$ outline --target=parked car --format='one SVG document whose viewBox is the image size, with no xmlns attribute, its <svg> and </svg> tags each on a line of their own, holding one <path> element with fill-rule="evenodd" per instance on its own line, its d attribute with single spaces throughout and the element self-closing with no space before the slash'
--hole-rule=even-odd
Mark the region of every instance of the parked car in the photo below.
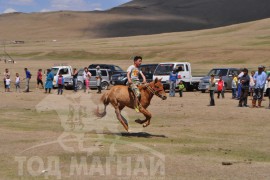
<svg viewBox="0 0 270 180">
<path fill-rule="evenodd" d="M 51 72 L 54 74 L 53 87 L 57 87 L 58 86 L 56 82 L 57 82 L 58 76 L 60 72 L 64 78 L 71 76 L 72 72 L 72 67 L 70 66 L 64 66 L 60 65 L 62 66 L 55 66 L 51 68 Z"/>
<path fill-rule="evenodd" d="M 162 80 L 163 86 L 165 90 L 168 90 L 170 86 L 169 83 L 169 79 L 170 73 L 174 70 L 172 69 L 176 69 L 178 74 L 177 85 L 182 80 L 186 88 L 186 90 L 191 91 L 194 89 L 197 89 L 199 84 L 200 80 L 202 77 L 192 76 L 191 69 L 191 64 L 187 62 L 163 62 L 165 63 L 160 63 L 157 67 L 154 73 L 153 79 L 158 78 L 162 78 Z"/>
<path fill-rule="evenodd" d="M 101 69 L 108 69 L 109 75 L 112 76 L 112 75 L 121 73 L 125 72 L 122 68 L 116 65 L 110 64 L 92 64 L 87 68 L 92 69 L 94 69 L 98 66 L 100 66 Z"/>
<path fill-rule="evenodd" d="M 145 75 L 146 79 L 147 82 L 151 82 L 153 79 L 153 74 L 158 64 L 144 64 L 139 67 L 139 68 L 143 73 Z M 127 72 L 123 72 L 118 74 L 112 75 L 111 80 L 111 84 L 116 85 L 126 85 L 128 81 L 127 76 Z M 140 75 L 139 77 L 140 81 L 142 81 L 142 77 Z"/>
<path fill-rule="evenodd" d="M 224 81 L 224 86 L 225 90 L 230 90 L 231 88 L 231 83 L 233 78 L 233 74 L 239 74 L 239 69 L 237 68 L 213 68 L 215 69 L 211 69 L 207 75 L 201 79 L 200 83 L 199 84 L 199 90 L 204 93 L 209 87 L 209 83 L 210 75 L 213 74 L 215 75 L 215 80 L 217 81 L 219 80 L 219 76 L 222 76 L 222 80 Z"/>
<path fill-rule="evenodd" d="M 102 78 L 101 86 L 103 90 L 107 90 L 109 88 L 110 82 L 109 73 L 107 69 L 99 69 L 101 70 Z M 90 88 L 97 88 L 96 83 L 96 78 L 97 70 L 95 69 L 89 69 L 90 72 L 92 76 L 91 77 L 89 85 Z M 77 75 L 78 81 L 77 85 L 78 89 L 78 90 L 82 89 L 84 84 L 83 83 L 83 73 L 84 69 L 80 69 L 78 72 L 78 77 Z M 67 89 L 72 89 L 73 87 L 73 77 L 71 76 L 64 78 L 64 82 L 66 90 Z"/>
</svg>

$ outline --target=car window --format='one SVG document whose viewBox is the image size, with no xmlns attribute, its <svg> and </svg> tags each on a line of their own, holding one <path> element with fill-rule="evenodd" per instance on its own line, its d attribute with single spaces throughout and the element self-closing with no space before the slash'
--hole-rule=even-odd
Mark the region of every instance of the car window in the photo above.
<svg viewBox="0 0 270 180">
<path fill-rule="evenodd" d="M 83 73 L 84 69 L 80 69 L 78 72 L 78 76 L 83 76 Z"/>
<path fill-rule="evenodd" d="M 213 74 L 216 76 L 226 76 L 228 71 L 228 69 L 212 69 L 208 74 L 209 77 L 212 73 Z"/>
<path fill-rule="evenodd" d="M 174 64 L 162 64 L 158 65 L 157 69 L 156 69 L 154 74 L 157 75 L 169 75 L 172 70 L 173 70 Z"/>
<path fill-rule="evenodd" d="M 115 70 L 118 71 L 123 71 L 123 69 L 122 68 L 118 66 L 114 66 Z"/>
<path fill-rule="evenodd" d="M 176 71 L 184 71 L 185 70 L 184 65 L 185 64 L 177 64 L 175 68 L 178 70 Z"/>
<path fill-rule="evenodd" d="M 69 72 L 68 68 L 62 68 L 61 70 L 60 68 L 59 75 L 61 73 L 63 75 L 69 74 Z"/>
<path fill-rule="evenodd" d="M 92 76 L 96 76 L 96 70 L 90 70 L 90 72 Z"/>
<path fill-rule="evenodd" d="M 56 76 L 59 69 L 60 68 L 52 68 L 51 71 L 54 75 L 55 76 Z"/>
<path fill-rule="evenodd" d="M 101 70 L 101 75 L 103 76 L 107 76 L 107 71 L 105 70 Z"/>
</svg>

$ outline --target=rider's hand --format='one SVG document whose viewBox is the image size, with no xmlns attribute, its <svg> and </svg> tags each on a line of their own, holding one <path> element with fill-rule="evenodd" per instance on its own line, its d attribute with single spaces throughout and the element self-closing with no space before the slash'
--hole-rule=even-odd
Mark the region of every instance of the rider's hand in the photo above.
<svg viewBox="0 0 270 180">
<path fill-rule="evenodd" d="M 130 80 L 127 82 L 130 84 L 132 84 L 132 81 Z"/>
<path fill-rule="evenodd" d="M 145 84 L 148 82 L 144 81 L 141 83 Z"/>
</svg>

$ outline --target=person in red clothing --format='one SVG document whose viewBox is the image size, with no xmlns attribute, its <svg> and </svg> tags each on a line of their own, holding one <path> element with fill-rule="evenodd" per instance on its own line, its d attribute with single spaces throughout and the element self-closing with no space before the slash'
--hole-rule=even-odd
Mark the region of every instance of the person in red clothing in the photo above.
<svg viewBox="0 0 270 180">
<path fill-rule="evenodd" d="M 42 69 L 39 69 L 37 73 L 37 83 L 36 88 L 38 89 L 39 88 L 39 84 L 41 84 L 43 90 L 44 88 L 42 78 Z"/>
<path fill-rule="evenodd" d="M 64 82 L 64 78 L 61 73 L 59 73 L 58 80 L 57 79 L 58 91 L 58 96 L 60 94 L 61 96 L 63 92 Z"/>
<path fill-rule="evenodd" d="M 219 81 L 217 83 L 217 90 L 218 94 L 217 98 L 220 98 L 220 93 L 222 96 L 223 99 L 224 97 L 224 81 L 222 80 L 222 76 L 219 76 Z"/>
</svg>

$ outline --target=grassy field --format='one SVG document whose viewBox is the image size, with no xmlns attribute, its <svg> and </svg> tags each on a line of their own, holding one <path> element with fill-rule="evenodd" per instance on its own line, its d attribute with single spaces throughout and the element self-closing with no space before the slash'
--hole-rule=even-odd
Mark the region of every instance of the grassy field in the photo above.
<svg viewBox="0 0 270 180">
<path fill-rule="evenodd" d="M 125 69 L 132 63 L 132 55 L 143 55 L 143 63 L 148 63 L 172 61 L 184 61 L 191 62 L 194 75 L 202 75 L 208 72 L 211 67 L 247 67 L 255 70 L 260 63 L 269 67 L 270 48 L 269 43 L 270 23 L 268 18 L 260 21 L 209 30 L 122 38 L 71 40 L 53 42 L 49 41 L 40 42 L 36 41 L 30 41 L 23 44 L 6 44 L 6 50 L 15 60 L 16 64 L 7 64 L 1 62 L 1 75 L 5 68 L 10 68 L 12 81 L 16 71 L 24 77 L 23 68 L 28 67 L 33 74 L 30 93 L 15 93 L 13 88 L 11 93 L 5 93 L 1 83 L 0 88 L 0 139 L 1 145 L 0 154 L 0 179 L 89 179 L 93 178 L 98 179 L 269 179 L 270 157 L 269 148 L 270 126 L 268 118 L 270 111 L 265 108 L 256 109 L 246 108 L 237 108 L 237 100 L 232 100 L 230 92 L 225 93 L 225 99 L 216 99 L 216 107 L 208 107 L 209 99 L 209 94 L 197 92 L 184 92 L 184 97 L 168 98 L 165 102 L 154 96 L 149 109 L 153 116 L 150 126 L 143 128 L 133 121 L 143 116 L 130 109 L 124 109 L 122 113 L 129 120 L 131 133 L 127 133 L 116 119 L 113 108 L 108 108 L 108 115 L 103 119 L 97 119 L 92 113 L 98 104 L 100 96 L 93 89 L 90 94 L 76 93 L 65 90 L 63 96 L 57 96 L 55 91 L 51 95 L 46 94 L 40 89 L 35 89 L 36 72 L 38 68 L 47 69 L 55 64 L 64 63 L 80 68 L 93 63 L 111 63 L 119 65 Z M 108 165 L 108 157 L 115 158 Z M 262 105 L 267 106 L 268 98 Z M 60 176 L 54 172 L 61 172 Z"/>
</svg>

